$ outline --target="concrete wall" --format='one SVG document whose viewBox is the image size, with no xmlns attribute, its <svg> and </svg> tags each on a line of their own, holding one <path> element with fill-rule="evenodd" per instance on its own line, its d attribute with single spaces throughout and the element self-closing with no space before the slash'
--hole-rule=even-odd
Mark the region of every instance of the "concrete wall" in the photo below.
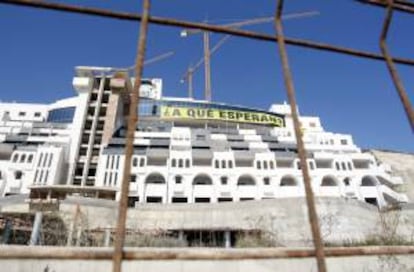
<svg viewBox="0 0 414 272">
<path fill-rule="evenodd" d="M 159 260 L 145 261 L 135 260 L 123 262 L 122 271 L 144 271 L 149 272 L 158 271 L 181 272 L 202 272 L 217 271 L 236 272 L 297 271 L 317 271 L 314 258 L 293 258 L 291 259 L 274 259 L 252 260 L 196 260 L 192 261 L 174 260 Z M 73 260 L 35 259 L 11 259 L 0 259 L 0 265 L 5 271 L 12 272 L 37 272 L 41 271 L 56 272 L 70 272 L 75 271 L 80 272 L 99 271 L 101 272 L 112 271 L 112 262 L 109 260 Z M 414 260 L 413 256 L 402 255 L 395 257 L 380 256 L 358 257 L 343 257 L 327 258 L 326 261 L 328 271 L 343 272 L 347 271 L 351 272 L 364 271 L 364 272 L 377 271 L 385 272 L 392 271 L 404 272 L 413 271 L 414 267 Z"/>
<path fill-rule="evenodd" d="M 269 200 L 221 203 L 195 204 L 143 204 L 128 210 L 127 228 L 138 230 L 200 230 L 219 229 L 254 230 L 260 229 L 269 231 L 277 241 L 279 245 L 288 246 L 303 246 L 310 245 L 310 231 L 307 216 L 307 207 L 303 198 L 286 198 Z M 372 236 L 382 235 L 391 228 L 396 228 L 398 233 L 407 241 L 414 241 L 414 209 L 405 209 L 401 211 L 389 213 L 381 217 L 376 207 L 356 200 L 337 198 L 317 198 L 317 208 L 320 219 L 321 233 L 326 242 L 336 244 L 362 242 Z M 76 210 L 76 204 L 80 204 L 83 217 L 90 229 L 107 228 L 114 228 L 117 220 L 117 206 L 110 202 L 88 200 L 77 198 L 71 198 L 60 205 L 61 214 L 69 226 Z"/>
</svg>

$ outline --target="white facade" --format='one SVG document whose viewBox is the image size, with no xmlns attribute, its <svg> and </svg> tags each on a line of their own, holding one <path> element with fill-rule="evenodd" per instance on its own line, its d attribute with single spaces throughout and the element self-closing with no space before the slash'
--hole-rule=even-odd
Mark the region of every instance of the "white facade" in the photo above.
<svg viewBox="0 0 414 272">
<path fill-rule="evenodd" d="M 41 122 L 46 120 L 47 115 L 48 105 L 37 104 L 23 103 L 8 103 L 0 102 L 0 120 L 3 121 L 13 120 L 16 121 L 25 121 L 30 122 L 34 121 Z"/>
<path fill-rule="evenodd" d="M 290 108 L 287 104 L 272 105 L 269 112 L 187 99 L 162 98 L 162 82 L 156 78 L 141 88 L 141 95 L 145 98 L 140 107 L 140 122 L 135 133 L 130 185 L 130 204 L 149 202 L 167 203 L 172 202 L 211 202 L 257 200 L 271 198 L 304 197 L 303 179 L 298 160 Z M 123 89 L 131 85 L 105 71 L 82 68 L 73 79 L 73 84 L 78 93 L 76 97 L 61 100 L 48 105 L 0 103 L 0 197 L 12 194 L 30 193 L 32 197 L 63 197 L 67 194 L 75 193 L 87 196 L 118 199 L 124 170 L 125 110 L 128 100 Z M 301 116 L 300 119 L 314 193 L 318 196 L 353 198 L 380 206 L 408 201 L 405 195 L 392 190 L 403 182 L 400 178 L 392 176 L 389 167 L 378 163 L 371 154 L 362 152 L 354 143 L 351 135 L 339 134 L 325 131 L 318 117 Z M 285 124 L 281 127 L 245 122 L 231 122 L 219 120 L 171 120 L 163 119 L 161 109 L 174 106 L 244 112 L 282 116 Z"/>
<path fill-rule="evenodd" d="M 148 165 L 145 156 L 134 155 L 131 172 L 133 177 L 130 183 L 130 196 L 135 198 L 142 203 L 150 201 L 166 203 L 186 199 L 186 202 L 201 202 L 238 201 L 245 200 L 304 196 L 304 186 L 298 158 L 275 157 L 273 153 L 265 149 L 255 154 L 252 166 L 245 166 L 237 167 L 233 152 L 213 152 L 213 158 L 210 165 L 202 166 L 192 165 L 191 150 L 175 150 L 189 145 L 191 137 L 180 128 L 179 134 L 173 129 L 168 137 L 172 139 L 169 152 L 169 158 L 164 166 Z M 316 196 L 324 196 L 354 198 L 364 201 L 375 199 L 379 205 L 386 205 L 392 199 L 403 202 L 407 201 L 405 195 L 394 192 L 390 187 L 401 184 L 401 179 L 384 171 L 385 165 L 378 165 L 373 156 L 366 153 L 361 153 L 354 147 L 354 152 L 350 152 L 351 147 L 346 147 L 343 154 L 337 152 L 341 150 L 340 146 L 336 146 L 336 153 L 323 151 L 325 144 L 312 143 L 306 146 L 311 152 L 311 146 L 315 148 L 314 157 L 308 160 L 312 183 L 312 187 Z M 124 157 L 122 153 L 117 154 L 113 153 L 100 156 L 98 174 L 99 186 L 107 186 L 119 190 L 123 172 Z M 161 136 L 146 132 L 136 133 L 137 143 L 146 138 L 154 138 Z M 251 134 L 248 138 L 252 139 L 250 145 L 262 143 Z M 339 134 L 336 140 L 347 138 Z M 388 200 L 384 200 L 384 193 L 388 196 Z M 204 179 L 196 181 L 200 176 Z"/>
</svg>

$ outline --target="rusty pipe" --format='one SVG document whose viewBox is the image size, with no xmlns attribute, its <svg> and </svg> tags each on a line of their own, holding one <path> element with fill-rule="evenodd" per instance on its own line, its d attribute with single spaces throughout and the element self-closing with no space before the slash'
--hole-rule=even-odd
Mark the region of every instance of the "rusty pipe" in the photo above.
<svg viewBox="0 0 414 272">
<path fill-rule="evenodd" d="M 398 11 L 407 13 L 414 14 L 414 4 L 412 3 L 407 2 L 403 1 L 394 1 L 393 6 L 392 4 L 393 9 Z M 361 3 L 380 7 L 387 8 L 388 4 L 386 2 L 377 0 L 355 0 Z"/>
<path fill-rule="evenodd" d="M 124 260 L 221 260 L 270 259 L 301 258 L 311 258 L 315 256 L 315 250 L 312 248 L 285 248 L 231 248 L 229 249 L 219 248 L 128 248 L 124 249 Z M 15 259 L 60 260 L 111 260 L 114 252 L 111 248 L 105 247 L 60 247 L 38 246 L 26 246 L 9 245 L 5 246 L 0 246 L 0 260 L 6 259 L 10 260 Z M 364 246 L 362 247 L 326 247 L 324 250 L 326 256 L 331 258 L 357 256 L 367 256 L 414 255 L 414 246 Z"/>
<path fill-rule="evenodd" d="M 398 95 L 405 111 L 406 115 L 411 127 L 412 132 L 414 132 L 414 111 L 404 87 L 404 86 L 399 76 L 396 68 L 389 52 L 388 46 L 386 41 L 389 28 L 391 23 L 393 12 L 393 4 L 394 4 L 393 0 L 387 0 L 387 4 L 386 15 L 384 19 L 383 27 L 381 32 L 379 44 L 380 44 L 381 51 L 386 61 L 386 64 L 396 89 Z"/>
<path fill-rule="evenodd" d="M 125 153 L 125 157 L 121 190 L 121 194 L 119 204 L 117 226 L 115 237 L 113 260 L 113 272 L 121 272 L 121 268 L 123 256 L 123 249 L 125 237 L 125 231 L 128 205 L 129 183 L 131 176 L 131 164 L 134 140 L 134 136 L 138 119 L 139 91 L 141 84 L 144 62 L 148 27 L 150 6 L 150 0 L 143 0 L 143 14 L 140 27 L 135 69 L 135 79 L 133 88 L 130 94 L 130 100 L 128 121 L 126 137 Z"/>
<path fill-rule="evenodd" d="M 293 121 L 297 146 L 305 188 L 307 208 L 308 210 L 308 218 L 310 224 L 318 270 L 319 272 L 323 272 L 327 271 L 326 268 L 323 244 L 321 237 L 317 214 L 314 201 L 314 197 L 311 185 L 311 180 L 307 163 L 306 152 L 302 136 L 301 127 L 299 119 L 295 95 L 295 91 L 292 77 L 289 65 L 288 57 L 285 45 L 282 21 L 283 0 L 278 0 L 275 21 L 275 25 L 277 36 L 280 57 L 282 64 L 284 80 L 289 103 L 291 110 L 291 114 Z"/>
<path fill-rule="evenodd" d="M 0 4 L 8 4 L 22 6 L 26 6 L 34 8 L 44 9 L 83 14 L 102 17 L 131 21 L 138 21 L 142 20 L 142 16 L 140 14 L 136 14 L 124 12 L 118 12 L 102 9 L 78 6 L 59 3 L 50 3 L 42 1 L 24 0 L 0 0 Z M 182 28 L 196 29 L 213 32 L 228 34 L 241 37 L 265 41 L 277 42 L 277 36 L 238 29 L 235 29 L 203 23 L 198 23 L 162 17 L 158 17 L 150 16 L 149 22 L 157 25 L 172 26 Z M 310 49 L 319 50 L 348 55 L 375 60 L 384 60 L 384 58 L 381 54 L 349 48 L 336 46 L 324 43 L 311 41 L 302 39 L 297 39 L 285 37 L 285 42 L 286 44 Z M 414 66 L 414 60 L 403 58 L 392 58 L 395 63 Z"/>
</svg>

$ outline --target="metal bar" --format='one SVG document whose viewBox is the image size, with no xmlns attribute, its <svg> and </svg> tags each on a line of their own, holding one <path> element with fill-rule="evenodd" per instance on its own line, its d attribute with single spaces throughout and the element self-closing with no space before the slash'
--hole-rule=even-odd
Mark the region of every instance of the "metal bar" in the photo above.
<svg viewBox="0 0 414 272">
<path fill-rule="evenodd" d="M 117 226 L 115 237 L 113 260 L 113 272 L 120 272 L 123 256 L 123 249 L 125 237 L 125 230 L 127 214 L 129 186 L 131 175 L 131 164 L 133 149 L 134 136 L 138 119 L 138 114 L 137 109 L 139 102 L 139 91 L 141 84 L 145 53 L 150 7 L 150 0 L 143 0 L 143 14 L 140 26 L 135 71 L 135 80 L 133 88 L 130 94 L 130 100 L 128 121 L 126 138 L 125 153 L 125 160 L 124 165 L 120 199 L 119 204 Z"/>
<path fill-rule="evenodd" d="M 210 52 L 210 56 L 216 52 L 231 36 L 232 35 L 226 35 L 221 39 L 211 48 Z M 193 71 L 193 72 L 197 69 L 198 69 L 201 64 L 203 64 L 204 60 L 204 57 L 202 57 L 195 65 L 191 67 Z"/>
<path fill-rule="evenodd" d="M 291 39 L 283 37 L 283 30 L 280 21 L 280 16 L 276 20 L 276 28 L 280 23 L 280 35 L 274 37 L 263 34 L 239 30 L 222 28 L 217 26 L 193 23 L 163 18 L 149 17 L 149 12 L 145 13 L 145 7 L 143 16 L 136 15 L 126 20 L 142 20 L 141 29 L 150 22 L 162 25 L 170 25 L 225 33 L 262 40 L 275 41 L 279 43 L 279 47 L 282 56 L 282 51 L 286 52 L 284 43 L 293 45 L 306 47 L 314 49 L 323 50 L 379 60 L 386 60 L 395 84 L 399 79 L 387 50 L 382 49 L 384 57 L 373 53 L 344 48 L 302 40 Z M 272 254 L 271 249 L 266 249 L 269 251 L 260 252 L 257 248 L 247 254 L 241 254 L 244 256 L 225 256 L 230 253 L 227 249 L 225 252 L 218 252 L 215 248 L 212 254 L 194 253 L 194 249 L 174 254 L 171 250 L 163 251 L 155 248 L 153 252 L 145 251 L 139 253 L 129 252 L 125 252 L 125 258 L 162 259 L 191 259 L 195 258 L 204 259 L 218 259 L 223 258 L 236 259 L 239 257 L 242 259 L 249 258 L 275 258 L 298 257 L 306 257 L 319 256 L 316 244 L 315 249 L 284 251 Z M 308 192 L 306 177 L 309 179 L 309 175 L 307 167 L 304 147 L 302 142 L 298 120 L 293 84 L 291 80 L 287 58 L 285 53 L 285 59 L 282 58 L 284 69 L 288 74 L 285 73 L 285 78 L 289 99 L 289 93 L 293 96 L 293 100 L 290 99 L 296 134 L 303 175 L 305 180 L 305 188 Z M 351 251 L 351 248 L 339 249 L 322 249 L 322 254 L 325 252 L 327 256 L 341 256 L 368 255 L 414 254 L 414 247 L 405 248 L 383 247 L 375 251 L 365 250 L 365 248 L 356 248 L 357 250 Z M 119 218 L 123 217 L 121 211 L 124 211 L 124 220 L 118 220 L 117 235 L 121 232 L 122 228 L 118 227 L 123 224 L 124 234 L 119 234 L 122 238 L 120 251 L 116 251 L 117 247 L 115 242 L 114 264 L 115 263 L 115 257 L 118 253 L 121 263 L 123 256 L 123 242 L 125 231 L 126 207 L 122 203 L 127 203 L 130 169 L 125 170 L 130 167 L 130 162 L 126 161 L 125 165 L 122 188 L 120 205 Z M 136 108 L 138 104 L 138 97 L 136 97 L 136 106 L 131 111 L 134 93 L 138 93 L 141 78 L 142 66 L 138 65 L 143 62 L 143 57 L 145 49 L 145 37 L 141 47 L 142 34 L 140 36 L 136 66 L 137 77 L 135 81 L 134 90 L 131 97 L 130 114 L 128 124 L 128 133 L 130 130 L 130 121 L 134 123 L 134 132 L 137 119 L 138 118 Z M 44 6 L 42 8 L 54 9 L 67 11 L 115 18 L 117 13 L 106 11 L 107 15 L 99 14 L 100 11 L 94 14 L 87 8 L 81 11 L 75 9 L 71 10 L 66 8 L 52 8 Z M 68 6 L 63 4 L 42 3 L 35 1 L 21 1 L 1 0 L 0 2 L 37 7 L 38 4 Z M 100 251 L 95 256 L 107 259 L 112 257 L 112 251 Z M 82 251 L 77 256 L 82 259 L 92 255 L 91 258 L 96 259 L 93 252 L 89 255 L 84 252 L 90 252 L 90 248 L 86 251 Z M 410 65 L 414 65 L 414 61 L 406 59 L 394 59 L 395 62 Z M 390 19 L 387 26 L 385 21 L 383 32 L 385 45 L 385 39 Z M 279 0 L 278 13 L 281 14 L 283 0 Z M 0 259 L 3 252 L 10 254 L 9 247 L 8 250 L 0 250 Z M 38 248 L 32 252 L 30 257 L 39 253 Z M 126 152 L 128 149 L 129 134 L 127 134 L 127 139 Z M 60 254 L 67 256 L 67 248 Z M 299 143 L 303 148 L 303 157 L 301 154 Z M 390 8 L 392 14 L 392 6 L 388 3 L 388 11 Z M 149 10 L 149 0 L 145 0 L 144 5 L 148 2 L 148 12 Z M 317 220 L 316 216 L 310 216 L 309 221 L 313 218 Z M 50 258 L 50 251 L 44 258 Z M 288 81 L 290 81 L 291 86 L 289 91 Z M 142 58 L 139 57 L 142 47 Z M 130 117 L 133 112 L 136 118 Z M 390 67 L 394 68 L 394 74 Z M 53 252 L 56 252 L 56 248 L 53 248 Z M 393 7 L 398 9 L 397 4 Z M 310 190 L 312 198 L 313 198 L 312 191 Z M 220 257 L 220 253 L 225 257 Z M 374 1 L 365 1 L 369 3 Z M 126 18 L 117 18 L 121 20 Z M 393 74 L 397 75 L 396 79 Z M 398 91 L 401 89 L 397 86 Z M 143 30 L 139 33 L 143 34 Z M 391 15 L 386 16 L 391 18 Z M 393 2 L 391 0 L 387 3 Z M 296 115 L 296 122 L 294 115 Z M 25 249 L 31 249 L 26 247 Z"/>
<path fill-rule="evenodd" d="M 220 26 L 232 28 L 239 28 L 243 26 L 261 24 L 274 21 L 274 17 L 260 17 L 262 18 L 257 18 L 246 20 L 241 21 L 227 24 L 221 24 Z M 319 11 L 305 11 L 307 12 L 292 13 L 283 15 L 282 19 L 285 20 L 308 16 L 319 15 Z M 190 34 L 196 34 L 202 32 L 199 30 L 185 30 Z"/>
<path fill-rule="evenodd" d="M 42 219 L 43 215 L 42 212 L 36 212 L 35 214 L 33 226 L 30 239 L 29 244 L 33 246 L 38 244 L 40 239 L 40 233 L 42 225 Z"/>
<path fill-rule="evenodd" d="M 311 185 L 311 180 L 307 163 L 306 152 L 302 137 L 301 126 L 300 124 L 296 102 L 294 85 L 289 65 L 288 57 L 285 45 L 282 21 L 281 17 L 283 9 L 284 0 L 278 0 L 275 18 L 275 24 L 278 42 L 279 52 L 282 64 L 284 80 L 291 110 L 291 114 L 293 121 L 298 152 L 305 188 L 307 208 L 308 210 L 308 217 L 311 229 L 318 270 L 319 272 L 323 272 L 327 271 L 326 268 L 323 244 L 321 237 L 317 214 L 315 206 L 313 193 Z"/>
<path fill-rule="evenodd" d="M 205 53 L 204 55 L 194 66 L 190 65 L 186 72 L 183 76 L 181 80 L 182 83 L 186 81 L 188 82 L 188 97 L 193 98 L 193 80 L 192 82 L 194 72 L 205 62 Z M 214 45 L 215 46 L 211 48 L 209 55 L 211 60 L 211 55 L 212 55 L 232 36 L 228 34 L 227 34 Z M 210 90 L 211 88 L 211 73 L 210 75 Z"/>
<path fill-rule="evenodd" d="M 170 51 L 166 53 L 164 53 L 162 54 L 146 60 L 144 62 L 144 66 L 154 63 L 155 63 L 171 56 L 175 54 L 175 52 L 174 51 Z M 125 67 L 115 67 L 113 68 L 111 67 L 114 72 L 126 70 L 127 71 L 133 70 L 135 69 L 135 65 L 131 65 L 133 66 Z"/>
<path fill-rule="evenodd" d="M 400 1 L 394 1 L 393 8 L 394 9 L 398 11 L 403 12 L 414 14 L 414 4 L 412 3 Z M 387 3 L 383 1 L 373 0 L 355 0 L 361 3 L 385 8 L 387 7 Z"/>
<path fill-rule="evenodd" d="M 414 3 L 409 1 L 403 0 L 394 0 L 394 3 L 402 5 L 405 5 L 410 7 L 414 7 Z"/>
<path fill-rule="evenodd" d="M 256 259 L 304 258 L 311 258 L 315 256 L 315 250 L 312 248 L 249 248 L 241 249 L 231 248 L 229 249 L 223 248 L 124 248 L 124 260 L 233 260 Z M 36 246 L 9 246 L 0 246 L 0 260 L 5 259 L 19 259 L 74 260 L 111 260 L 113 255 L 113 250 L 109 248 L 97 247 L 90 247 L 86 248 L 78 247 L 58 247 Z M 325 257 L 373 256 L 389 255 L 410 255 L 414 254 L 414 246 L 370 246 L 368 247 L 329 247 L 324 249 Z"/>
<path fill-rule="evenodd" d="M 194 98 L 193 89 L 193 75 L 194 71 L 193 68 L 189 68 L 188 73 L 188 78 L 187 76 L 188 84 L 188 97 L 190 98 Z"/>
<path fill-rule="evenodd" d="M 411 126 L 411 129 L 414 133 L 414 111 L 412 107 L 408 96 L 402 83 L 392 59 L 390 54 L 388 48 L 386 41 L 389 28 L 392 19 L 393 9 L 393 0 L 387 0 L 388 5 L 380 38 L 380 45 L 381 51 L 384 56 L 390 74 L 396 89 L 398 95 L 400 99 L 406 114 L 409 122 Z"/>
<path fill-rule="evenodd" d="M 203 34 L 204 53 L 204 57 L 205 79 L 205 100 L 207 101 L 211 101 L 211 76 L 210 57 L 210 46 L 209 35 L 210 35 L 208 31 L 204 31 Z"/>
<path fill-rule="evenodd" d="M 0 0 L 0 4 L 8 4 L 53 10 L 84 14 L 102 17 L 133 21 L 138 21 L 142 20 L 142 15 L 123 12 L 116 12 L 102 9 L 74 6 L 65 4 L 49 3 L 41 1 L 21 0 Z M 162 17 L 155 17 L 151 16 L 148 21 L 154 24 L 184 28 L 198 29 L 213 32 L 229 34 L 236 36 L 248 38 L 265 41 L 277 42 L 277 37 L 261 33 L 212 25 L 204 23 L 197 23 Z M 312 49 L 337 53 L 375 60 L 384 60 L 384 57 L 380 54 L 343 47 L 336 46 L 324 43 L 285 37 L 285 43 L 290 45 Z M 393 58 L 393 62 L 406 65 L 414 66 L 414 59 L 397 58 Z"/>
<path fill-rule="evenodd" d="M 211 66 L 210 64 L 211 60 L 211 56 L 232 36 L 229 34 L 227 34 L 216 43 L 209 51 L 207 60 L 210 62 L 205 61 L 206 57 L 206 50 L 210 48 L 207 34 L 208 32 L 196 29 L 197 30 L 191 29 L 184 29 L 181 33 L 185 32 L 185 37 L 189 34 L 191 35 L 203 32 L 204 49 L 204 53 L 202 58 L 193 66 L 188 69 L 180 81 L 183 82 L 188 81 L 189 89 L 190 91 L 190 79 L 195 71 L 204 63 L 205 69 L 205 94 L 209 92 L 209 95 L 204 95 L 206 100 L 210 101 L 212 96 L 211 89 Z M 236 27 L 238 28 L 242 26 L 259 24 L 273 21 L 274 17 L 263 17 L 261 18 L 251 19 L 229 24 L 221 25 L 223 27 Z M 307 16 L 319 15 L 319 11 L 310 11 L 308 12 L 294 13 L 285 15 L 281 18 L 284 20 L 292 19 Z M 192 92 L 189 91 L 189 97 L 192 97 Z M 192 91 L 192 85 L 191 88 Z"/>
</svg>

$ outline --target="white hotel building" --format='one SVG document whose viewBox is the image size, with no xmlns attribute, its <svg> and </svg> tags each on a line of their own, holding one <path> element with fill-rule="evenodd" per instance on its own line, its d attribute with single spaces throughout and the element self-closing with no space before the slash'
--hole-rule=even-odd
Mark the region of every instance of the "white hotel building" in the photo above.
<svg viewBox="0 0 414 272">
<path fill-rule="evenodd" d="M 292 121 L 289 106 L 285 104 L 274 104 L 266 111 L 225 104 L 188 99 L 163 97 L 161 79 L 144 80 L 140 91 L 139 122 L 135 131 L 134 150 L 129 196 L 129 206 L 146 202 L 173 203 L 240 201 L 304 196 L 303 178 L 299 165 Z M 31 198 L 63 198 L 69 194 L 118 200 L 123 172 L 127 108 L 129 103 L 127 92 L 131 87 L 131 80 L 117 77 L 107 69 L 99 68 L 77 67 L 73 83 L 77 96 L 57 101 L 51 104 L 0 103 L 0 197 L 16 194 L 29 194 Z M 382 207 L 392 203 L 408 202 L 406 195 L 393 191 L 394 187 L 403 183 L 402 179 L 392 176 L 390 167 L 380 163 L 369 153 L 363 153 L 354 143 L 350 135 L 332 133 L 324 130 L 318 117 L 300 116 L 313 189 L 316 196 L 325 196 L 357 199 Z"/>
</svg>

